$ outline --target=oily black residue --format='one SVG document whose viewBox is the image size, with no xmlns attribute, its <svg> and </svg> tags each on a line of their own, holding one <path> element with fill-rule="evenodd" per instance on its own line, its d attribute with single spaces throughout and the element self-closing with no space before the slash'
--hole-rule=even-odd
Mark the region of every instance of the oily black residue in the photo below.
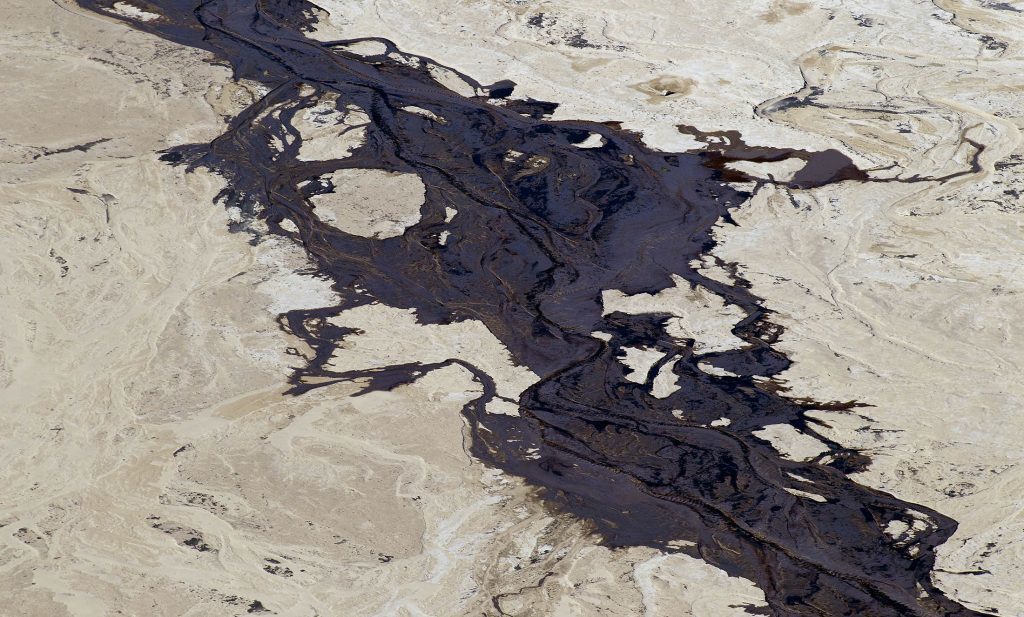
<svg viewBox="0 0 1024 617">
<path fill-rule="evenodd" d="M 423 57 L 400 52 L 386 39 L 373 39 L 385 50 L 377 56 L 358 55 L 353 42 L 318 43 L 302 35 L 314 25 L 318 9 L 301 0 L 156 0 L 132 3 L 163 18 L 132 25 L 180 43 L 211 51 L 241 78 L 262 82 L 270 92 L 232 120 L 229 130 L 211 143 L 176 148 L 163 157 L 170 163 L 214 169 L 230 182 L 220 201 L 264 219 L 272 232 L 299 240 L 344 299 L 340 307 L 286 313 L 281 324 L 316 350 L 293 375 L 294 393 L 358 378 L 370 390 L 393 388 L 445 364 L 462 364 L 482 384 L 484 395 L 464 408 L 476 458 L 532 482 L 552 507 L 579 515 L 611 547 L 693 545 L 688 551 L 727 571 L 754 580 L 765 591 L 771 615 L 874 616 L 974 615 L 939 592 L 930 580 L 935 548 L 954 533 L 956 522 L 934 511 L 859 485 L 847 475 L 864 468 L 869 459 L 819 435 L 820 422 L 805 413 L 823 404 L 784 398 L 769 380 L 790 364 L 772 345 L 782 332 L 736 273 L 729 284 L 709 279 L 690 265 L 713 247 L 710 230 L 748 196 L 729 187 L 716 154 L 656 152 L 612 124 L 549 120 L 554 103 L 511 99 L 511 82 L 485 86 Z M 469 363 L 408 364 L 358 372 L 334 372 L 327 360 L 353 330 L 332 325 L 330 316 L 370 301 L 414 310 L 423 324 L 479 319 L 540 381 L 521 395 L 519 417 L 487 414 L 483 405 L 496 394 L 493 378 Z M 427 188 L 420 221 L 400 237 L 378 240 L 349 235 L 319 220 L 308 198 L 328 186 L 317 178 L 346 167 L 417 173 Z M 703 356 L 666 333 L 667 315 L 602 314 L 602 290 L 653 293 L 673 285 L 672 274 L 704 287 L 747 313 L 732 331 L 747 344 L 743 349 Z M 342 160 L 297 161 L 300 138 L 291 120 L 327 93 L 337 93 L 339 110 L 354 105 L 369 114 L 366 143 Z M 790 462 L 752 432 L 782 422 L 821 439 L 830 451 L 812 462 Z M 809 163 L 793 183 L 807 186 L 864 176 L 841 155 L 787 151 Z M 642 385 L 631 382 L 619 358 L 625 347 L 648 347 L 665 354 Z M 654 374 L 669 364 L 681 388 L 663 400 L 649 394 Z M 479 94 L 463 98 L 435 81 L 439 70 L 459 77 Z M 79 0 L 83 7 L 104 13 L 113 0 Z M 699 360 L 734 373 L 723 378 L 700 370 Z M 598 149 L 576 146 L 595 132 L 604 138 Z M 884 531 L 895 520 L 911 531 L 893 538 Z M 409 105 L 431 112 L 443 120 L 401 110 Z M 750 155 L 756 160 L 779 160 L 768 150 Z M 821 501 L 790 493 L 788 489 L 817 494 Z M 290 233 L 280 224 L 287 218 L 299 231 Z M 710 425 L 722 416 L 732 421 L 727 427 Z M 611 335 L 607 342 L 591 336 L 595 330 Z M 446 224 L 446 206 L 459 212 Z"/>
</svg>

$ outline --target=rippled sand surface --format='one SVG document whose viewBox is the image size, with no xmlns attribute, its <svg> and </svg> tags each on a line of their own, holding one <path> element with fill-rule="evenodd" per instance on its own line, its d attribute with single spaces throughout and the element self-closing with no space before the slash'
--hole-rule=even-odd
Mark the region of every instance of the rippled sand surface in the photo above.
<svg viewBox="0 0 1024 617">
<path fill-rule="evenodd" d="M 482 391 L 467 369 L 451 364 L 388 391 L 358 395 L 360 384 L 341 383 L 286 397 L 291 371 L 311 349 L 279 327 L 279 314 L 336 303 L 336 294 L 297 245 L 214 203 L 226 180 L 209 172 L 168 165 L 157 152 L 218 137 L 237 113 L 267 94 L 260 84 L 237 80 L 205 54 L 135 30 L 118 21 L 160 19 L 147 3 L 114 2 L 105 18 L 60 1 L 12 0 L 1 5 L 0 74 L 6 85 L 0 131 L 0 592 L 3 615 L 672 615 L 739 616 L 766 605 L 759 587 L 688 555 L 641 547 L 608 549 L 585 521 L 550 510 L 524 482 L 473 459 L 461 408 Z M 841 152 L 876 180 L 797 189 L 783 185 L 796 170 L 783 163 L 733 163 L 750 177 L 784 181 L 742 185 L 755 195 L 715 230 L 718 244 L 700 267 L 709 278 L 741 274 L 786 332 L 776 345 L 795 363 L 777 380 L 791 398 L 865 403 L 851 411 L 811 411 L 819 433 L 872 459 L 853 479 L 957 520 L 958 532 L 940 548 L 931 580 L 953 600 L 988 615 L 1024 615 L 1024 422 L 1020 308 L 1024 259 L 1024 155 L 1020 135 L 1024 105 L 1024 4 L 985 2 L 594 2 L 316 1 L 323 11 L 312 38 L 387 37 L 406 52 L 427 55 L 486 84 L 511 78 L 517 96 L 560 102 L 554 118 L 616 121 L 664 151 L 706 147 L 676 125 L 694 126 L 700 134 L 737 130 L 749 146 Z M 536 380 L 479 321 L 424 326 L 407 310 L 372 304 L 339 313 L 331 323 L 360 331 L 329 359 L 337 371 L 463 357 L 500 383 L 488 413 L 517 415 L 516 398 Z M 316 207 L 355 234 L 394 238 L 415 222 L 423 184 L 401 174 L 365 174 L 340 179 L 354 190 L 318 196 Z M 680 287 L 644 295 L 606 289 L 603 305 L 625 313 L 665 312 L 702 349 L 730 348 L 735 314 L 715 295 Z M 359 109 L 326 119 L 315 110 L 300 122 L 304 161 L 346 156 L 362 140 Z M 789 460 L 812 458 L 822 443 L 786 424 L 767 427 L 761 436 Z M 649 371 L 659 357 L 636 347 L 621 359 L 634 374 Z M 654 379 L 655 397 L 672 393 L 671 379 Z M 379 195 L 389 207 L 361 207 Z M 908 529 L 891 529 L 895 545 Z"/>
</svg>

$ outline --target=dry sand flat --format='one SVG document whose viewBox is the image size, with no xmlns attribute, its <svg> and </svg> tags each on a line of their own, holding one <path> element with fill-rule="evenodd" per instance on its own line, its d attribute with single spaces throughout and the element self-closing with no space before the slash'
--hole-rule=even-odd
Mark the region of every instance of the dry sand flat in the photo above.
<svg viewBox="0 0 1024 617">
<path fill-rule="evenodd" d="M 595 545 L 579 523 L 546 514 L 517 482 L 474 463 L 465 451 L 459 409 L 478 387 L 460 367 L 442 368 L 392 392 L 353 397 L 356 385 L 340 385 L 292 398 L 282 396 L 295 340 L 279 330 L 274 317 L 287 309 L 330 305 L 333 296 L 325 281 L 296 273 L 309 267 L 300 251 L 279 237 L 251 246 L 246 235 L 226 232 L 231 213 L 211 204 L 223 181 L 161 164 L 153 152 L 177 143 L 212 139 L 229 116 L 261 94 L 193 52 L 53 4 L 20 0 L 0 7 L 9 34 L 0 43 L 8 106 L 20 110 L 2 120 L 0 208 L 5 240 L 0 247 L 0 436 L 0 592 L 11 615 L 226 615 L 265 610 L 284 615 L 593 615 L 732 615 L 762 601 L 756 586 L 690 558 L 641 549 L 613 552 Z M 875 463 L 858 480 L 944 512 L 962 523 L 957 536 L 942 549 L 936 580 L 948 593 L 971 606 L 1023 614 L 1024 540 L 1020 350 L 1020 204 L 1021 14 L 1003 6 L 942 2 L 893 8 L 885 3 L 677 3 L 670 10 L 688 19 L 667 19 L 664 3 L 319 2 L 332 13 L 333 36 L 385 36 L 481 80 L 515 79 L 519 94 L 562 102 L 558 116 L 625 121 L 656 145 L 677 148 L 690 142 L 671 127 L 684 122 L 706 130 L 740 129 L 749 144 L 842 149 L 865 167 L 891 167 L 888 176 L 942 176 L 970 168 L 976 142 L 985 146 L 977 172 L 942 184 L 848 184 L 800 192 L 766 188 L 735 215 L 740 227 L 722 227 L 717 255 L 736 263 L 787 330 L 781 345 L 797 363 L 784 377 L 794 396 L 870 402 L 854 414 L 820 413 L 835 441 L 867 449 Z M 418 356 L 439 341 L 490 361 L 515 396 L 531 379 L 470 322 L 463 328 L 408 328 L 409 346 L 395 350 L 369 335 L 332 360 L 340 365 Z M 706 345 L 729 345 L 726 310 L 708 299 L 678 312 L 679 327 L 707 336 Z M 414 207 L 356 223 L 367 235 L 390 233 L 415 220 Z M 402 319 L 379 307 L 338 316 L 367 330 Z M 305 152 L 312 159 L 345 155 L 360 123 L 352 131 Z M 807 440 L 777 429 L 770 440 L 795 458 L 814 451 Z M 630 297 L 608 289 L 609 299 L 639 313 L 675 297 Z M 778 105 L 794 95 L 814 95 L 814 106 Z M 307 128 L 315 137 L 327 134 L 313 115 Z"/>
</svg>

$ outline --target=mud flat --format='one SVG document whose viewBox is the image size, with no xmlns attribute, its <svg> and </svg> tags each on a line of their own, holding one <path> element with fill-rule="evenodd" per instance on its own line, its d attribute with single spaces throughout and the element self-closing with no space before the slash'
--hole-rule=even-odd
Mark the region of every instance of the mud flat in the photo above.
<svg viewBox="0 0 1024 617">
<path fill-rule="evenodd" d="M 663 6 L 322 2 L 318 22 L 284 11 L 273 18 L 321 40 L 386 37 L 342 46 L 340 64 L 358 76 L 343 85 L 328 80 L 313 57 L 300 80 L 252 65 L 169 42 L 196 33 L 159 30 L 171 16 L 156 3 L 81 3 L 94 9 L 24 2 L 4 7 L 15 34 L 1 45 L 20 60 L 0 67 L 20 88 L 11 97 L 22 113 L 4 123 L 2 217 L 11 239 L 0 251 L 5 319 L 0 344 L 5 497 L 0 507 L 4 595 L 28 614 L 475 614 L 642 615 L 825 614 L 852 605 L 866 614 L 1018 614 L 1021 576 L 1019 355 L 1014 342 L 1020 260 L 1019 45 L 1013 9 L 943 3 L 896 16 L 872 7 L 772 3 L 683 7 L 692 20 L 666 22 Z M 701 207 L 669 248 L 628 209 L 639 190 L 652 223 L 677 226 L 666 185 Z M 608 221 L 591 252 L 564 240 L 599 219 L 572 191 L 556 195 L 540 184 L 567 169 Z M 864 174 L 858 181 L 800 183 L 801 152 L 834 153 Z M 545 258 L 582 283 L 554 275 L 542 302 L 528 284 Z M 718 183 L 722 157 L 740 139 L 762 153 L 729 163 L 731 187 Z M 494 178 L 480 174 L 430 140 L 482 156 Z M 782 509 L 800 525 L 781 531 L 747 497 Z M 359 66 L 384 53 L 395 66 L 381 83 Z M 475 140 L 503 122 L 508 132 L 490 154 Z M 914 562 L 913 573 L 865 578 L 864 571 Z M 838 540 L 817 545 L 809 529 L 829 536 L 866 517 Z M 362 92 L 362 79 L 392 98 L 385 107 Z M 699 46 L 727 13 L 729 33 Z M 756 453 L 740 463 L 728 458 L 738 442 Z M 640 132 L 652 152 L 605 120 Z M 245 29 L 213 3 L 234 36 Z M 664 181 L 642 170 L 676 166 Z M 836 547 L 873 547 L 865 559 Z M 583 120 L 545 130 L 549 118 Z M 487 189 L 498 178 L 514 195 Z"/>
</svg>

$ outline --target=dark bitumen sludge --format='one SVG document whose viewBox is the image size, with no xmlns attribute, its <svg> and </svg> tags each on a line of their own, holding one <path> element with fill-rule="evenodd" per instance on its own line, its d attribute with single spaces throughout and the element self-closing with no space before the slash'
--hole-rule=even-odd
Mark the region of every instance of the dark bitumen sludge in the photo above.
<svg viewBox="0 0 1024 617">
<path fill-rule="evenodd" d="M 484 463 L 518 475 L 537 487 L 550 507 L 581 516 L 612 547 L 642 545 L 689 552 L 730 573 L 753 579 L 765 592 L 770 608 L 749 610 L 759 614 L 840 616 L 976 615 L 937 591 L 930 579 L 935 549 L 957 529 L 953 519 L 857 484 L 847 476 L 869 464 L 866 456 L 820 436 L 809 409 L 851 409 L 854 405 L 783 398 L 769 379 L 789 366 L 788 358 L 771 347 L 782 331 L 739 275 L 728 284 L 707 278 L 690 265 L 714 247 L 710 229 L 749 196 L 729 186 L 728 160 L 773 161 L 795 156 L 807 164 L 791 183 L 795 189 L 869 177 L 840 153 L 765 149 L 724 148 L 674 153 L 652 151 L 613 123 L 549 120 L 555 103 L 516 98 L 512 82 L 483 85 L 428 58 L 401 52 L 387 39 L 319 43 L 303 36 L 314 25 L 318 9 L 302 0 L 133 0 L 132 4 L 163 17 L 148 22 L 123 18 L 137 28 L 211 53 L 241 78 L 261 82 L 271 91 L 232 119 L 228 131 L 211 143 L 177 147 L 162 156 L 170 164 L 213 169 L 229 182 L 219 201 L 265 220 L 271 232 L 292 237 L 301 244 L 344 299 L 339 307 L 285 313 L 281 326 L 316 350 L 291 377 L 293 395 L 343 381 L 364 381 L 366 391 L 392 388 L 446 364 L 460 363 L 483 385 L 484 395 L 463 409 L 472 431 L 472 453 Z M 327 361 L 352 330 L 330 324 L 330 315 L 371 302 L 412 309 L 423 324 L 478 319 L 540 380 L 520 397 L 520 417 L 487 414 L 483 407 L 495 393 L 493 378 L 465 361 L 401 365 L 359 372 L 334 372 Z M 367 168 L 418 174 L 427 189 L 420 221 L 398 238 L 372 239 L 345 233 L 317 219 L 309 197 L 332 188 L 319 178 L 338 169 Z M 602 290 L 654 293 L 674 285 L 673 274 L 703 287 L 747 313 L 732 332 L 746 343 L 744 349 L 703 355 L 665 331 L 669 315 L 602 314 Z M 358 106 L 370 116 L 365 143 L 343 159 L 308 162 L 296 158 L 301 137 L 290 121 L 326 93 L 338 94 L 337 109 Z M 830 450 L 811 462 L 788 461 L 752 432 L 783 422 L 822 440 Z M 665 354 L 642 385 L 629 380 L 618 357 L 626 346 L 656 349 Z M 669 362 L 681 388 L 664 399 L 650 395 L 652 377 Z M 454 75 L 475 90 L 477 96 L 462 97 L 434 80 L 439 71 Z M 80 7 L 109 15 L 113 0 L 79 0 Z M 359 42 L 373 41 L 383 50 L 378 56 L 356 54 Z M 733 377 L 705 374 L 698 361 L 729 370 Z M 600 148 L 576 146 L 594 132 L 604 137 Z M 895 520 L 910 530 L 895 539 L 884 531 Z M 786 489 L 813 492 L 825 501 L 796 496 Z M 724 428 L 709 425 L 723 415 L 733 422 Z M 676 540 L 693 543 L 692 549 L 671 548 Z M 411 105 L 436 115 L 403 112 Z M 597 330 L 611 335 L 606 342 L 590 335 Z M 447 224 L 446 206 L 459 213 Z"/>
</svg>

